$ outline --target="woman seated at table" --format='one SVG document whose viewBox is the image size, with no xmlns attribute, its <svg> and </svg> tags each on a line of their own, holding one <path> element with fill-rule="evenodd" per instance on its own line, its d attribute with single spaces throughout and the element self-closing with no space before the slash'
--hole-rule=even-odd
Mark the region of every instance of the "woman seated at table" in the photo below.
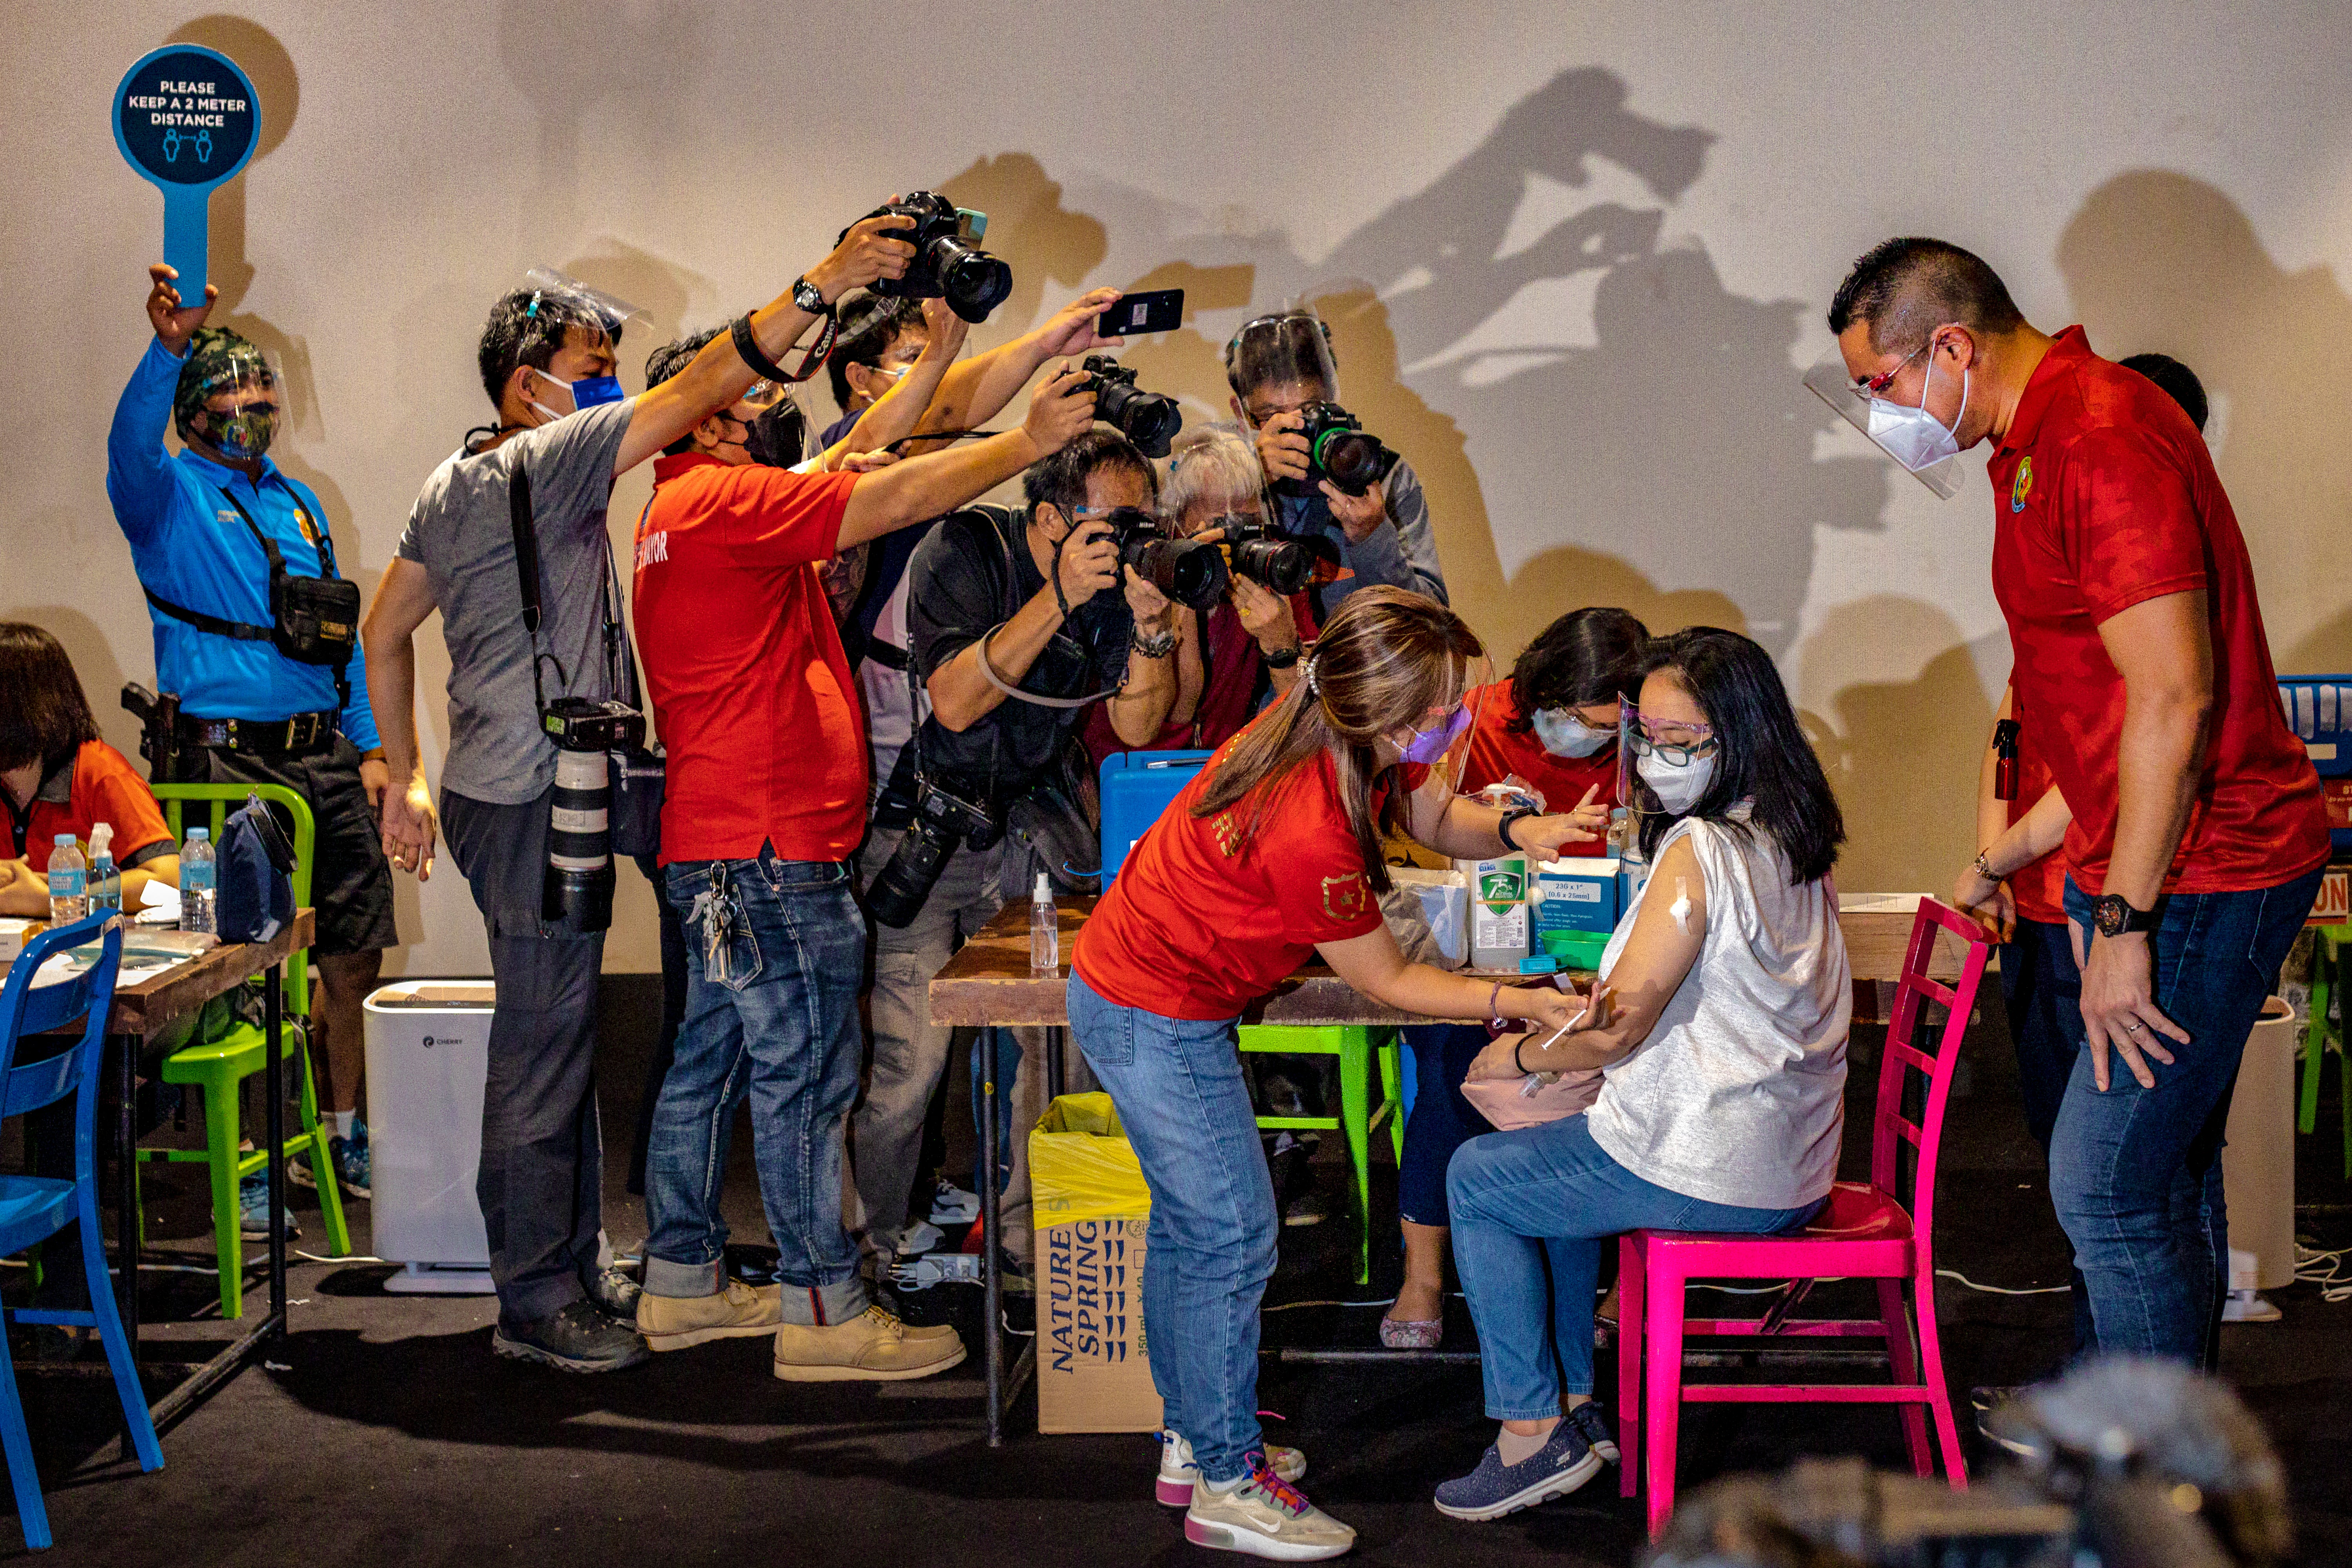
<svg viewBox="0 0 2352 1568">
<path fill-rule="evenodd" d="M 1595 1275 L 1602 1239 L 1640 1227 L 1769 1235 L 1805 1222 L 1829 1194 L 1838 1161 L 1851 992 L 1832 868 L 1844 833 L 1840 810 L 1767 653 L 1743 636 L 1703 626 L 1671 635 L 1645 649 L 1635 737 L 1643 845 L 1654 871 L 1604 952 L 1595 1002 L 1562 1037 L 1504 1035 L 1475 1060 L 1472 1079 L 1519 1080 L 1528 1073 L 1602 1068 L 1605 1077 L 1589 1112 L 1470 1140 L 1454 1155 L 1447 1181 L 1454 1258 L 1479 1336 L 1486 1410 L 1503 1427 L 1474 1472 L 1437 1488 L 1437 1507 L 1454 1518 L 1489 1520 L 1580 1488 L 1600 1467 L 1609 1429 L 1591 1403 Z"/>
<path fill-rule="evenodd" d="M 1618 803 L 1620 697 L 1638 684 L 1644 626 L 1622 608 L 1590 607 L 1572 611 L 1552 623 L 1521 653 L 1508 680 L 1473 691 L 1468 698 L 1475 717 L 1457 788 L 1468 795 L 1499 784 L 1531 789 L 1549 811 L 1585 806 L 1605 813 Z M 1417 1079 L 1413 1114 L 1407 1121 L 1398 1191 L 1406 1271 L 1397 1299 L 1381 1322 L 1381 1342 L 1391 1348 L 1434 1348 L 1442 1342 L 1444 1261 L 1447 1251 L 1446 1171 L 1454 1152 L 1466 1139 L 1490 1128 L 1459 1091 L 1470 1064 L 1489 1039 L 1477 1026 L 1430 1025 L 1407 1029 Z M 1608 847 L 1600 839 L 1564 847 L 1564 856 L 1598 856 Z"/>
<path fill-rule="evenodd" d="M 1314 636 L 1314 616 L 1305 591 L 1284 597 L 1249 576 L 1234 574 L 1225 598 L 1204 611 L 1180 609 L 1171 623 L 1179 641 L 1173 657 L 1179 688 L 1160 733 L 1144 747 L 1128 746 L 1111 727 L 1106 703 L 1089 710 L 1080 731 L 1095 764 L 1112 752 L 1134 750 L 1214 749 L 1232 737 L 1268 701 L 1280 699 L 1296 682 L 1302 645 Z M 1174 447 L 1160 495 L 1160 517 L 1171 532 L 1185 537 L 1271 520 L 1264 508 L 1262 478 L 1253 445 L 1233 424 L 1213 424 L 1180 437 Z"/>
<path fill-rule="evenodd" d="M 101 740 L 76 670 L 60 643 L 33 624 L 0 622 L 0 915 L 47 917 L 47 866 L 58 835 L 71 835 L 87 858 L 91 827 L 101 821 L 112 827 L 110 853 L 121 875 L 124 910 L 135 911 L 151 879 L 177 886 L 177 848 L 150 788 L 127 759 Z"/>
<path fill-rule="evenodd" d="M 1348 1551 L 1354 1532 L 1311 1506 L 1290 1484 L 1305 1468 L 1297 1452 L 1265 1447 L 1255 1415 L 1259 1305 L 1275 1264 L 1279 1221 L 1237 1050 L 1236 1027 L 1244 1011 L 1317 954 L 1362 994 L 1402 1010 L 1440 1017 L 1525 1016 L 1549 1031 L 1566 1025 L 1573 1006 L 1558 990 L 1520 991 L 1405 962 L 1382 921 L 1377 898 L 1391 881 L 1380 849 L 1384 830 L 1400 829 L 1450 857 L 1492 856 L 1514 848 L 1549 856 L 1599 825 L 1567 814 L 1511 816 L 1455 795 L 1442 763 L 1459 749 L 1471 720 L 1463 700 L 1483 650 L 1466 624 L 1437 602 L 1391 586 L 1349 595 L 1301 668 L 1298 684 L 1219 752 L 1137 845 L 1074 944 L 1067 1016 L 1087 1059 L 1113 1098 L 1152 1195 L 1143 1311 L 1153 1380 L 1164 1404 L 1161 1500 L 1189 1500 L 1186 1536 L 1197 1544 L 1292 1560 L 1318 1560 Z"/>
</svg>

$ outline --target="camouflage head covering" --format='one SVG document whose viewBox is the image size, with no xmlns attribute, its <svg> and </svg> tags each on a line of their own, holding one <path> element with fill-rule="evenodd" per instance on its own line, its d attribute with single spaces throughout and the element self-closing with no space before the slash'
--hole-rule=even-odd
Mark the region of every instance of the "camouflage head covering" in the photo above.
<svg viewBox="0 0 2352 1568">
<path fill-rule="evenodd" d="M 257 346 L 233 330 L 206 326 L 196 330 L 189 340 L 187 355 L 179 373 L 173 402 L 175 426 L 183 440 L 188 439 L 192 416 L 205 408 L 206 398 L 226 385 L 246 380 L 274 388 L 274 375 Z"/>
</svg>

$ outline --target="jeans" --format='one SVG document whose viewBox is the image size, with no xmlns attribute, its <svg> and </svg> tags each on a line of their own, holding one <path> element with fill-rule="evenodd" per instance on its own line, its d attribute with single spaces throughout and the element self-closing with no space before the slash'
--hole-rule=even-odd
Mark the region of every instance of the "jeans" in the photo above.
<svg viewBox="0 0 2352 1568">
<path fill-rule="evenodd" d="M 681 913 L 688 968 L 688 1010 L 655 1113 L 647 1163 L 646 1291 L 678 1298 L 714 1294 L 723 1288 L 726 1226 L 719 1203 L 736 1107 L 749 1098 L 761 1197 L 779 1256 L 784 1321 L 819 1325 L 846 1322 L 869 1304 L 855 1247 L 843 1225 L 844 1123 L 857 1090 L 862 1047 L 856 1011 L 866 932 L 845 863 L 781 860 L 769 848 L 756 860 L 677 862 L 665 868 L 667 894 Z"/>
<path fill-rule="evenodd" d="M 1414 1056 L 1416 1090 L 1412 1113 L 1406 1122 L 1398 1185 L 1400 1215 L 1407 1223 L 1443 1227 L 1448 1224 L 1446 1188 L 1449 1163 L 1457 1149 L 1469 1139 L 1491 1129 L 1490 1125 L 1460 1091 L 1471 1062 L 1490 1040 L 1485 1027 L 1475 1025 L 1444 1024 L 1409 1026 L 1402 1033 Z"/>
<path fill-rule="evenodd" d="M 1683 1195 L 1648 1183 L 1619 1164 L 1593 1141 L 1585 1116 L 1574 1115 L 1538 1126 L 1477 1136 L 1463 1145 L 1452 1160 L 1448 1179 L 1454 1258 L 1478 1333 L 1486 1415 L 1500 1420 L 1538 1420 L 1562 1414 L 1562 1393 L 1588 1396 L 1592 1389 L 1595 1291 L 1601 1241 L 1643 1227 L 1769 1236 L 1802 1223 L 1820 1208 L 1821 1200 L 1796 1209 L 1774 1210 L 1726 1205 Z M 1551 1271 L 1548 1301 L 1545 1267 L 1548 1256 Z"/>
<path fill-rule="evenodd" d="M 2062 1009 L 2061 1022 L 2078 1052 L 2051 1138 L 2052 1196 L 2087 1284 L 2098 1346 L 2103 1352 L 2158 1356 L 2211 1370 L 2217 1367 L 2221 1313 L 2227 1285 L 2227 1225 L 2221 1152 L 2231 1096 L 2243 1048 L 2289 948 L 2311 910 L 2323 872 L 2317 869 L 2270 889 L 2170 896 L 2150 937 L 2154 1005 L 2190 1036 L 2188 1044 L 2167 1040 L 2174 1064 L 2149 1063 L 2157 1086 L 2143 1089 L 2121 1061 L 2113 1061 L 2108 1090 L 2095 1089 L 2080 1007 Z M 2088 932 L 2092 900 L 2070 878 L 2064 895 L 2070 922 Z"/>
<path fill-rule="evenodd" d="M 601 1135 L 593 1070 L 597 1032 L 597 985 L 604 936 L 549 934 L 540 917 L 552 785 L 538 801 L 515 805 L 478 802 L 445 789 L 440 821 L 452 855 L 487 922 L 496 1002 L 489 1036 L 478 1190 L 502 1317 L 513 1325 L 543 1320 L 586 1296 L 584 1279 L 598 1269 L 601 1238 Z"/>
<path fill-rule="evenodd" d="M 2070 1037 L 2062 1019 L 2077 1014 L 2082 981 L 2073 955 L 2070 929 L 2064 922 L 2038 921 L 2018 919 L 2013 939 L 2000 949 L 2000 982 L 2006 1015 L 2018 1064 L 2021 1097 L 2029 1133 L 2048 1160 L 2053 1129 L 2081 1042 L 2079 1032 Z M 2073 1356 L 2083 1357 L 2096 1348 L 2087 1285 L 2079 1268 L 2070 1268 L 2074 1325 Z"/>
<path fill-rule="evenodd" d="M 1153 1380 L 1163 1404 L 1163 1426 L 1190 1440 L 1203 1478 L 1222 1483 L 1243 1476 L 1247 1454 L 1263 1447 L 1256 1404 L 1260 1302 L 1276 1263 L 1277 1212 L 1238 1051 L 1235 1019 L 1208 1022 L 1175 1019 L 1107 1001 L 1074 974 L 1068 984 L 1068 1015 L 1080 1048 L 1114 1101 L 1151 1194 L 1143 1281 L 1146 1341 Z"/>
</svg>

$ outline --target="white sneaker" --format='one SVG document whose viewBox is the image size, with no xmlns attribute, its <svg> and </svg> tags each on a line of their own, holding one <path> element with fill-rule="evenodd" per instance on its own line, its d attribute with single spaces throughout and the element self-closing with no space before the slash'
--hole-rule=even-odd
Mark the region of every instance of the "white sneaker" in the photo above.
<svg viewBox="0 0 2352 1568">
<path fill-rule="evenodd" d="M 1194 1545 L 1283 1561 L 1317 1561 L 1340 1556 L 1353 1548 L 1356 1531 L 1318 1509 L 1259 1459 L 1249 1477 L 1229 1491 L 1213 1492 L 1204 1481 L 1197 1482 L 1185 1518 L 1185 1538 Z"/>
<path fill-rule="evenodd" d="M 916 1258 L 939 1248 L 944 1239 L 943 1232 L 937 1226 L 927 1222 L 911 1223 L 902 1233 L 896 1245 L 896 1255 L 901 1258 Z"/>
<path fill-rule="evenodd" d="M 978 1220 L 982 1209 L 979 1195 L 943 1180 L 939 1180 L 931 1202 L 929 1222 L 942 1226 L 970 1224 Z"/>
<path fill-rule="evenodd" d="M 1192 1500 L 1194 1482 L 1201 1478 L 1190 1442 L 1179 1433 L 1165 1429 L 1157 1434 L 1161 1446 L 1160 1464 L 1155 1485 L 1156 1500 L 1167 1507 L 1187 1507 Z M 1296 1483 L 1307 1471 L 1307 1459 L 1300 1450 L 1269 1444 L 1263 1449 L 1267 1464 L 1283 1481 Z"/>
</svg>

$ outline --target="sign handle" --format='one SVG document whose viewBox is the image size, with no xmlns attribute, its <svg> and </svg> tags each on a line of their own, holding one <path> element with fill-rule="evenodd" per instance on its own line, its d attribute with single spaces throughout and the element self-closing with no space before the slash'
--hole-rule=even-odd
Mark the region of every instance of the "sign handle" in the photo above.
<svg viewBox="0 0 2352 1568">
<path fill-rule="evenodd" d="M 212 188 L 162 184 L 164 200 L 164 234 L 163 260 L 179 273 L 176 284 L 184 309 L 202 306 L 207 279 L 208 239 L 208 205 Z"/>
</svg>

